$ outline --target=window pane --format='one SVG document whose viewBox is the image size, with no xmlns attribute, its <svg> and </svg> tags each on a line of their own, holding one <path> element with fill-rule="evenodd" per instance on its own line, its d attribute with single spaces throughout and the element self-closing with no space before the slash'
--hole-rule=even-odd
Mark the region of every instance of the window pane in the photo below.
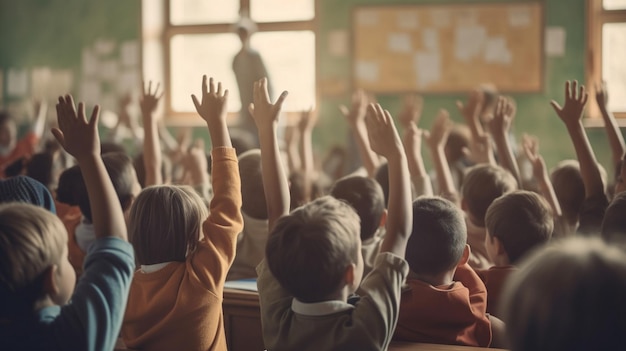
<svg viewBox="0 0 626 351">
<path fill-rule="evenodd" d="M 284 90 L 289 91 L 283 110 L 288 111 L 298 111 L 312 107 L 315 103 L 315 34 L 311 31 L 294 31 L 290 32 L 258 32 L 251 37 L 251 45 L 260 52 L 267 69 L 273 91 L 273 99 L 277 98 L 278 94 Z"/>
<path fill-rule="evenodd" d="M 288 21 L 309 20 L 314 18 L 314 0 L 251 0 L 251 16 L 254 21 L 259 22 L 273 22 Z"/>
<path fill-rule="evenodd" d="M 610 95 L 608 103 L 609 110 L 622 112 L 626 111 L 626 99 L 622 98 L 626 95 L 626 65 L 622 64 L 626 61 L 626 23 L 608 23 L 603 25 L 602 36 L 602 76 L 606 83 Z"/>
<path fill-rule="evenodd" d="M 224 23 L 233 23 L 237 21 L 239 17 L 239 0 L 170 0 L 170 20 L 173 25 L 193 24 Z"/>
<path fill-rule="evenodd" d="M 213 77 L 218 81 L 222 82 L 224 88 L 229 89 L 228 111 L 237 112 L 240 108 L 240 99 L 234 74 L 232 70 L 232 60 L 241 47 L 240 39 L 234 34 L 202 34 L 200 35 L 178 35 L 173 37 L 171 41 L 171 77 L 172 110 L 180 112 L 191 112 L 195 110 L 189 94 L 200 94 L 201 77 L 204 73 L 209 77 Z"/>
<path fill-rule="evenodd" d="M 609 10 L 613 10 L 626 9 L 626 0 L 603 0 L 603 5 L 604 9 Z"/>
</svg>

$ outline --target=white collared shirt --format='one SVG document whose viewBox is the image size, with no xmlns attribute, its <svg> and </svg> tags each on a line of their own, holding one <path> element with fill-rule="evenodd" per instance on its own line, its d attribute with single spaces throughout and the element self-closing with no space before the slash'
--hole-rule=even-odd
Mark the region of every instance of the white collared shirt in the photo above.
<svg viewBox="0 0 626 351">
<path fill-rule="evenodd" d="M 160 263 L 148 265 L 141 265 L 141 269 L 142 273 L 152 273 L 160 270 L 172 262 L 162 262 L 164 263 Z"/>
</svg>

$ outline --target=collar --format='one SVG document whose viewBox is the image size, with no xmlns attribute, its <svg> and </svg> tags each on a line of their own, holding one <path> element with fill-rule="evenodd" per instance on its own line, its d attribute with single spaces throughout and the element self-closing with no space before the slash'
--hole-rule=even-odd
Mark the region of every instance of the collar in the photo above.
<svg viewBox="0 0 626 351">
<path fill-rule="evenodd" d="M 291 308 L 293 312 L 303 315 L 310 316 L 323 316 L 330 315 L 336 313 L 350 310 L 354 308 L 354 306 L 346 302 L 335 300 L 325 301 L 313 303 L 305 303 L 293 298 Z"/>
<path fill-rule="evenodd" d="M 162 262 L 164 263 L 160 263 L 148 265 L 141 265 L 141 272 L 144 273 L 152 273 L 158 271 L 167 266 L 167 265 L 172 262 Z"/>
<path fill-rule="evenodd" d="M 83 252 L 89 252 L 90 247 L 96 239 L 95 229 L 92 223 L 88 221 L 85 217 L 82 217 L 80 223 L 76 226 L 74 234 L 76 239 L 76 242 Z"/>
</svg>

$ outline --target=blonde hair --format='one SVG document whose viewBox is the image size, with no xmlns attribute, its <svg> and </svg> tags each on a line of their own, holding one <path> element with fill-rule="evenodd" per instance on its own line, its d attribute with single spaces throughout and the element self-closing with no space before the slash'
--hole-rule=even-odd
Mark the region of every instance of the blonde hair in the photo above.
<svg viewBox="0 0 626 351">
<path fill-rule="evenodd" d="M 43 274 L 48 267 L 59 262 L 67 244 L 67 231 L 58 217 L 43 208 L 23 203 L 8 203 L 0 205 L 0 317 L 10 317 L 28 310 L 32 310 L 33 304 L 43 295 Z"/>
<path fill-rule="evenodd" d="M 208 216 L 208 210 L 200 196 L 190 186 L 173 186 L 165 185 L 149 187 L 142 191 L 132 205 L 129 217 L 129 239 L 135 250 L 137 263 L 145 265 L 173 261 L 184 262 L 188 254 L 193 252 L 197 245 L 202 224 Z"/>
<path fill-rule="evenodd" d="M 501 167 L 488 164 L 479 164 L 468 169 L 463 179 L 462 192 L 463 200 L 467 206 L 467 210 L 477 226 L 485 227 L 485 216 L 488 208 L 495 199 L 507 193 L 517 190 L 517 183 L 514 177 L 508 171 Z"/>
</svg>

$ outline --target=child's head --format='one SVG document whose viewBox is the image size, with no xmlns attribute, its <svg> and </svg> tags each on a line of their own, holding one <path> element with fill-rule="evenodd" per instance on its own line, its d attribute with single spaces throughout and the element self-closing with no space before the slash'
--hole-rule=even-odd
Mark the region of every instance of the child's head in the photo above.
<svg viewBox="0 0 626 351">
<path fill-rule="evenodd" d="M 130 210 L 128 231 L 129 239 L 135 250 L 136 261 L 141 265 L 147 265 L 172 261 L 183 262 L 189 254 L 195 250 L 200 237 L 202 225 L 209 213 L 202 198 L 190 186 L 174 186 L 164 185 L 149 187 L 143 190 L 135 200 Z"/>
<path fill-rule="evenodd" d="M 17 128 L 10 114 L 6 111 L 0 111 L 0 155 L 6 155 L 11 152 L 14 148 L 17 140 Z"/>
<path fill-rule="evenodd" d="M 609 241 L 620 240 L 626 239 L 626 192 L 621 192 L 615 196 L 606 210 L 604 216 L 601 228 L 601 233 L 603 238 Z"/>
<path fill-rule="evenodd" d="M 460 160 L 465 156 L 464 149 L 469 148 L 471 139 L 471 132 L 468 126 L 464 124 L 455 124 L 451 130 L 445 145 L 444 150 L 448 163 L 454 163 Z"/>
<path fill-rule="evenodd" d="M 498 265 L 517 264 L 521 258 L 535 248 L 548 242 L 552 235 L 554 228 L 553 216 L 547 201 L 541 196 L 532 192 L 519 190 L 506 194 L 495 200 L 488 208 L 485 219 L 488 234 L 486 246 L 493 261 Z"/>
<path fill-rule="evenodd" d="M 551 181 L 556 195 L 562 210 L 563 216 L 570 224 L 577 224 L 580 210 L 585 198 L 585 191 L 578 161 L 572 160 L 565 160 L 558 163 L 551 172 Z"/>
<path fill-rule="evenodd" d="M 284 288 L 298 300 L 308 303 L 330 300 L 345 288 L 350 292 L 354 292 L 360 283 L 363 272 L 363 260 L 361 254 L 361 248 L 359 218 L 354 209 L 344 202 L 329 196 L 323 196 L 295 210 L 288 215 L 279 219 L 268 240 L 266 248 L 267 263 L 271 272 Z"/>
<path fill-rule="evenodd" d="M 239 169 L 241 180 L 242 204 L 242 212 L 253 218 L 263 220 L 268 218 L 265 196 L 262 179 L 261 158 L 261 153 L 260 149 L 252 149 L 242 154 L 238 157 L 239 163 Z"/>
<path fill-rule="evenodd" d="M 463 213 L 451 202 L 445 199 L 437 197 L 420 197 L 413 202 L 413 226 L 412 233 L 408 241 L 405 257 L 411 270 L 420 276 L 434 276 L 454 270 L 460 264 L 467 260 L 470 251 L 466 253 L 467 231 Z"/>
<path fill-rule="evenodd" d="M 102 159 L 124 212 L 127 213 L 133 201 L 137 196 L 141 189 L 132 162 L 129 157 L 122 153 L 109 153 L 102 155 Z M 82 214 L 90 221 L 92 220 L 91 209 L 86 187 L 78 164 L 66 170 L 60 176 L 57 192 L 57 200 L 63 203 L 73 206 L 79 206 Z"/>
<path fill-rule="evenodd" d="M 44 208 L 53 213 L 56 213 L 56 209 L 53 197 L 45 186 L 36 180 L 26 176 L 16 176 L 4 180 L 0 180 L 0 203 L 17 202 L 21 202 L 30 204 Z"/>
<path fill-rule="evenodd" d="M 68 260 L 67 239 L 67 233 L 62 223 L 55 215 L 44 209 L 33 205 L 20 203 L 10 203 L 0 205 L 0 319 L 10 319 L 30 313 L 38 306 L 44 306 L 52 304 L 61 305 L 67 303 L 74 289 L 75 279 L 75 273 Z"/>
<path fill-rule="evenodd" d="M 508 280 L 501 303 L 501 307 L 512 351 L 571 350 L 608 350 L 619 349 L 622 344 L 626 321 L 626 257 L 623 251 L 616 247 L 607 245 L 599 239 L 582 238 L 578 237 L 560 241 L 532 254 Z"/>
<path fill-rule="evenodd" d="M 376 181 L 370 178 L 359 176 L 347 176 L 337 181 L 331 190 L 330 195 L 351 205 L 356 211 L 360 218 L 361 226 L 360 236 L 362 241 L 372 238 L 381 225 L 384 225 L 385 216 L 386 212 L 384 200 L 384 195 L 381 187 Z"/>
<path fill-rule="evenodd" d="M 507 171 L 501 167 L 488 164 L 479 164 L 468 169 L 464 177 L 462 187 L 462 205 L 463 209 L 469 216 L 473 224 L 481 227 L 485 227 L 485 215 L 488 208 L 495 199 L 505 194 L 513 191 L 517 189 L 517 183 L 514 177 Z"/>
</svg>

